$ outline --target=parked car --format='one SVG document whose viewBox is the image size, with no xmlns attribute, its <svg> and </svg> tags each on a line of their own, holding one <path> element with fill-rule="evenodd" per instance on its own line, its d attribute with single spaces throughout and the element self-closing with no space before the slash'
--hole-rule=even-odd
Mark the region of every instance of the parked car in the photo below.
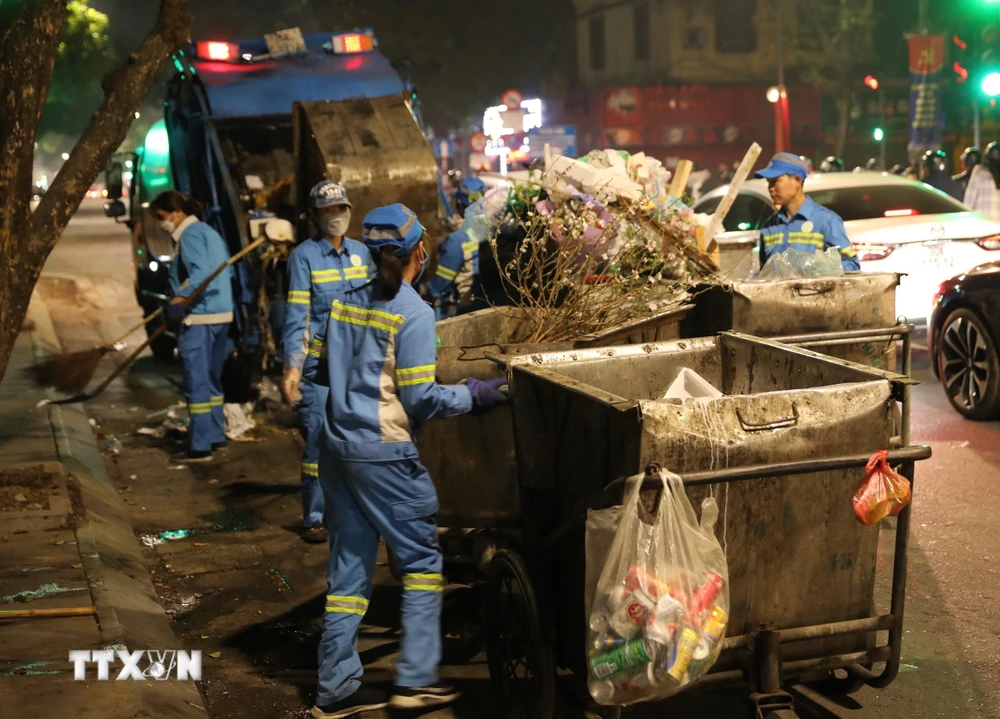
<svg viewBox="0 0 1000 719">
<path fill-rule="evenodd" d="M 813 174 L 806 180 L 805 191 L 814 201 L 838 213 L 844 220 L 847 233 L 858 253 L 862 271 L 907 273 L 897 290 L 897 313 L 918 324 L 923 324 L 930 312 L 933 289 L 950 276 L 1000 257 L 1000 225 L 930 186 L 891 174 L 866 172 Z M 774 212 L 764 180 L 749 180 L 743 186 L 723 224 L 724 232 L 719 238 L 755 237 L 762 223 Z M 713 213 L 728 189 L 728 185 L 709 192 L 694 205 L 697 212 Z"/>
<path fill-rule="evenodd" d="M 934 304 L 928 326 L 928 341 L 933 371 L 940 381 L 952 406 L 965 417 L 976 420 L 996 419 L 1000 414 L 1000 363 L 997 339 L 1000 335 L 1000 260 L 982 265 L 943 282 L 934 295 Z"/>
</svg>

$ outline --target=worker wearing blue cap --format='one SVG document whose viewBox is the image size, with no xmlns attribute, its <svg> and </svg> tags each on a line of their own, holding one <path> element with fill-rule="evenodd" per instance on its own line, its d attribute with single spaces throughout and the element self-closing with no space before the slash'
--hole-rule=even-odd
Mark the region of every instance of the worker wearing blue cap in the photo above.
<svg viewBox="0 0 1000 719">
<path fill-rule="evenodd" d="M 426 293 L 437 305 L 436 310 L 439 319 L 442 309 L 440 303 L 453 297 L 459 304 L 467 297 L 479 272 L 479 241 L 466 229 L 458 229 L 447 236 L 438 248 L 438 258 L 435 273 L 427 284 Z M 485 194 L 488 188 L 482 180 L 476 177 L 465 177 L 460 181 L 458 189 L 455 194 L 455 205 L 460 215 L 464 218 L 466 209 Z"/>
<path fill-rule="evenodd" d="M 384 708 L 419 709 L 450 703 L 458 697 L 457 689 L 439 680 L 437 671 L 441 652 L 440 617 L 444 586 L 436 520 L 438 502 L 433 482 L 420 460 L 413 440 L 421 421 L 493 409 L 507 400 L 499 388 L 505 380 L 467 380 L 465 385 L 443 386 L 435 382 L 435 326 L 433 312 L 413 289 L 427 261 L 422 227 L 413 211 L 400 204 L 374 209 L 364 218 L 363 233 L 376 269 L 376 280 L 333 301 L 326 330 L 313 338 L 303 372 L 308 380 L 329 385 L 329 392 L 319 466 L 331 533 L 331 546 L 324 630 L 319 649 L 319 682 L 313 718 L 338 719 Z M 358 630 L 371 596 L 372 578 L 380 535 L 396 558 L 402 577 L 402 640 L 392 696 L 361 683 L 363 668 L 357 650 Z"/>
<path fill-rule="evenodd" d="M 790 248 L 807 253 L 823 252 L 830 247 L 838 248 L 843 268 L 847 271 L 860 269 L 856 253 L 846 234 L 843 221 L 836 213 L 817 204 L 805 195 L 803 185 L 808 173 L 808 166 L 801 157 L 788 153 L 776 153 L 767 167 L 755 173 L 755 177 L 767 179 L 770 197 L 778 209 L 761 227 L 760 253 L 761 266 L 774 254 L 785 251 Z"/>
<path fill-rule="evenodd" d="M 328 540 L 324 521 L 324 500 L 318 477 L 318 457 L 327 393 L 326 388 L 300 379 L 310 337 L 324 330 L 332 301 L 349 290 L 367 282 L 373 272 L 369 252 L 362 243 L 345 237 L 350 221 L 351 203 L 343 186 L 335 182 L 324 180 L 317 184 L 310 193 L 310 208 L 318 233 L 295 248 L 288 260 L 288 290 L 283 336 L 284 371 L 283 390 L 288 401 L 295 404 L 304 445 L 300 467 L 303 510 L 303 539 L 320 544 Z"/>
</svg>

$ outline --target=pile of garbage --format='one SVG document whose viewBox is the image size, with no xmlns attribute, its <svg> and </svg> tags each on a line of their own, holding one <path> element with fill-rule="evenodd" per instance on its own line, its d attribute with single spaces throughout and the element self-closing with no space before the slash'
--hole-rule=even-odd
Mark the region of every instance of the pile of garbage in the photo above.
<svg viewBox="0 0 1000 719">
<path fill-rule="evenodd" d="M 616 150 L 599 150 L 579 159 L 555 157 L 544 170 L 534 170 L 527 181 L 493 189 L 467 210 L 463 224 L 465 234 L 480 243 L 488 241 L 503 277 L 508 298 L 527 313 L 537 327 L 531 342 L 561 341 L 670 309 L 686 300 L 685 288 L 695 281 L 706 281 L 717 269 L 711 257 L 699 247 L 698 232 L 709 220 L 669 193 L 670 172 L 655 158 Z"/>
</svg>

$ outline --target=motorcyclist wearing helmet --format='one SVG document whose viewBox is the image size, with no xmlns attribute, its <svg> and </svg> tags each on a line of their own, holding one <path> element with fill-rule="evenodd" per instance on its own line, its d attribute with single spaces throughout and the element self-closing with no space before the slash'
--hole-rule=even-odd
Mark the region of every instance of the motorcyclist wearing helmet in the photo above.
<svg viewBox="0 0 1000 719">
<path fill-rule="evenodd" d="M 953 179 L 961 183 L 963 190 L 967 187 L 973 168 L 982 162 L 982 154 L 978 147 L 970 146 L 965 149 L 961 156 L 963 164 L 963 171 L 953 176 Z"/>
<path fill-rule="evenodd" d="M 1000 147 L 995 141 L 987 146 L 984 158 L 984 162 L 974 167 L 970 175 L 964 198 L 965 205 L 995 220 L 1000 221 Z"/>
<path fill-rule="evenodd" d="M 964 189 L 959 182 L 951 178 L 947 171 L 948 163 L 947 153 L 940 149 L 927 151 L 921 158 L 920 179 L 926 184 L 947 194 L 960 201 L 964 198 Z"/>
<path fill-rule="evenodd" d="M 834 156 L 829 156 L 824 159 L 820 165 L 820 173 L 844 172 L 845 168 L 843 160 Z"/>
</svg>

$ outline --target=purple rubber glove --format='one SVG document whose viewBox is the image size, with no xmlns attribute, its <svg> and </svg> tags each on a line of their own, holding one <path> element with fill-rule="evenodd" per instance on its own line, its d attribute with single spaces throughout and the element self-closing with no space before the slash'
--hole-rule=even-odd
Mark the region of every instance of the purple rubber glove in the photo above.
<svg viewBox="0 0 1000 719">
<path fill-rule="evenodd" d="M 176 327 L 181 324 L 187 313 L 186 303 L 180 302 L 178 303 L 170 303 L 165 306 L 164 315 L 167 323 L 169 327 Z"/>
<path fill-rule="evenodd" d="M 466 382 L 472 396 L 473 407 L 472 414 L 484 414 L 508 402 L 508 397 L 499 388 L 507 383 L 506 377 L 488 380 L 480 380 L 470 377 Z"/>
</svg>

